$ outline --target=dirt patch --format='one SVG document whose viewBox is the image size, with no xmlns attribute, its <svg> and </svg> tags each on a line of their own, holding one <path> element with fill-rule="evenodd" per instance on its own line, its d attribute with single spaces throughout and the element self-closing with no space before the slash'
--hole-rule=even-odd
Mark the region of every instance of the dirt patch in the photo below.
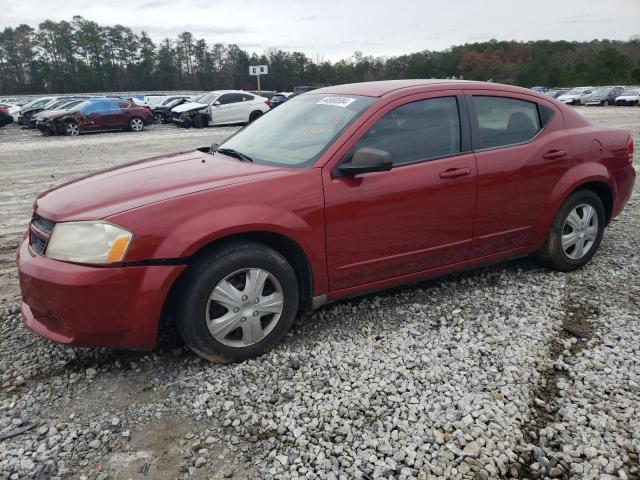
<svg viewBox="0 0 640 480">
<path fill-rule="evenodd" d="M 537 445 L 528 456 L 525 469 L 521 473 L 528 478 L 546 478 L 550 475 L 555 478 L 569 478 L 569 467 L 555 458 L 550 458 L 548 462 L 541 462 L 543 449 L 551 448 L 558 451 L 560 446 L 547 441 L 543 433 L 546 427 L 555 423 L 557 419 L 557 410 L 556 399 L 559 395 L 558 383 L 563 379 L 568 377 L 568 371 L 555 364 L 543 373 L 542 386 L 532 394 L 531 419 L 525 430 L 525 444 Z M 599 312 L 585 307 L 567 296 L 564 302 L 565 313 L 559 335 L 553 341 L 549 347 L 549 357 L 554 364 L 561 359 L 565 362 L 586 348 L 593 334 L 594 326 L 589 320 L 595 318 Z"/>
</svg>

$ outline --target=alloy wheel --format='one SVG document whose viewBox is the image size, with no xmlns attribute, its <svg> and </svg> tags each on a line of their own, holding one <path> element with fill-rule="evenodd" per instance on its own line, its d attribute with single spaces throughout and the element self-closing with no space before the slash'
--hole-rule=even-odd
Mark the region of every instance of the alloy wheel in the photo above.
<svg viewBox="0 0 640 480">
<path fill-rule="evenodd" d="M 164 122 L 164 116 L 161 114 L 158 114 L 154 115 L 154 123 L 157 124 L 163 124 Z"/>
<path fill-rule="evenodd" d="M 79 135 L 79 127 L 76 123 L 70 122 L 66 124 L 66 134 L 69 136 L 75 136 Z"/>
<path fill-rule="evenodd" d="M 216 341 L 231 347 L 245 347 L 257 343 L 263 339 L 275 328 L 283 312 L 284 302 L 283 290 L 277 278 L 266 270 L 259 268 L 246 268 L 232 273 L 219 282 L 210 294 L 206 308 L 206 323 L 209 331 Z"/>
<path fill-rule="evenodd" d="M 585 256 L 593 246 L 598 236 L 598 216 L 596 211 L 590 204 L 580 204 L 571 210 L 564 223 L 561 237 L 562 249 L 565 255 L 570 259 L 577 260 Z"/>
<path fill-rule="evenodd" d="M 140 131 L 143 129 L 144 125 L 143 121 L 141 119 L 135 118 L 133 120 L 132 118 L 130 125 L 131 125 L 131 129 L 135 131 Z"/>
</svg>

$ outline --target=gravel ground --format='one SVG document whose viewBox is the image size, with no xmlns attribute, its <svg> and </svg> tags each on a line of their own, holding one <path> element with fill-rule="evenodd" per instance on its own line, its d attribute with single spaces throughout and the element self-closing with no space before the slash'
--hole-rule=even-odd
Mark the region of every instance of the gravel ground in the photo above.
<svg viewBox="0 0 640 480">
<path fill-rule="evenodd" d="M 640 258 L 637 247 L 640 237 L 640 194 L 635 193 L 623 214 L 607 229 L 600 251 L 586 268 L 571 274 L 552 273 L 526 258 L 330 305 L 306 317 L 273 352 L 232 367 L 207 364 L 184 348 L 168 325 L 155 352 L 128 352 L 104 349 L 67 349 L 37 337 L 24 330 L 16 308 L 14 269 L 7 264 L 0 274 L 6 300 L 0 305 L 0 478 L 172 479 L 177 478 L 317 478 L 336 479 L 519 478 L 624 479 L 640 478 L 640 346 L 637 337 L 640 326 Z M 143 134 L 114 134 L 68 139 L 21 139 L 22 131 L 0 131 L 2 245 L 13 249 L 37 190 L 79 174 L 133 158 L 200 146 L 231 133 L 231 129 L 177 132 L 163 126 Z M 630 127 L 639 146 L 640 108 L 581 108 L 596 124 Z M 37 168 L 21 168 L 26 160 Z"/>
</svg>

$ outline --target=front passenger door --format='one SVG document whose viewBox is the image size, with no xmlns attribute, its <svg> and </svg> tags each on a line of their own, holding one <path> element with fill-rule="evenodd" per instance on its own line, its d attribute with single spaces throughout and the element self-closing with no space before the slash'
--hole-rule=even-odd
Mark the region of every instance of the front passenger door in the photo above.
<svg viewBox="0 0 640 480">
<path fill-rule="evenodd" d="M 341 151 L 345 151 L 342 161 L 348 162 L 353 152 L 362 146 L 385 150 L 391 154 L 393 167 L 391 171 L 362 174 L 354 178 L 337 176 L 335 168 L 324 168 L 323 173 L 325 196 L 327 257 L 331 293 L 349 293 L 349 288 L 360 289 L 369 284 L 374 288 L 443 266 L 466 260 L 472 239 L 476 197 L 476 168 L 474 156 L 471 152 L 466 112 L 456 92 L 412 95 L 391 103 L 372 116 Z"/>
</svg>

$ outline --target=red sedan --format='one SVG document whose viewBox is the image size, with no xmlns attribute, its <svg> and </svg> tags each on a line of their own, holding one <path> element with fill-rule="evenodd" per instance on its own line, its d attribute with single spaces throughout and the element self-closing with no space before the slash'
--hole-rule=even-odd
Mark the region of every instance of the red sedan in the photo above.
<svg viewBox="0 0 640 480">
<path fill-rule="evenodd" d="M 142 131 L 145 126 L 153 123 L 153 114 L 150 108 L 137 105 L 135 103 L 115 98 L 98 97 L 87 100 L 69 109 L 50 116 L 38 127 L 43 133 L 52 134 L 62 134 L 70 136 L 76 136 L 84 132 L 89 132 L 127 129 L 134 132 Z"/>
<path fill-rule="evenodd" d="M 259 355 L 284 337 L 297 314 L 337 299 L 534 252 L 546 266 L 565 272 L 582 267 L 596 254 L 605 226 L 620 213 L 632 192 L 636 174 L 632 165 L 633 144 L 628 130 L 595 127 L 571 109 L 545 95 L 525 89 L 489 83 L 428 80 L 400 80 L 328 87 L 297 96 L 237 133 L 220 146 L 137 162 L 84 178 L 45 193 L 37 199 L 32 221 L 17 254 L 25 325 L 38 334 L 69 345 L 153 348 L 161 314 L 175 320 L 186 343 L 203 357 L 219 361 L 236 361 Z"/>
</svg>

